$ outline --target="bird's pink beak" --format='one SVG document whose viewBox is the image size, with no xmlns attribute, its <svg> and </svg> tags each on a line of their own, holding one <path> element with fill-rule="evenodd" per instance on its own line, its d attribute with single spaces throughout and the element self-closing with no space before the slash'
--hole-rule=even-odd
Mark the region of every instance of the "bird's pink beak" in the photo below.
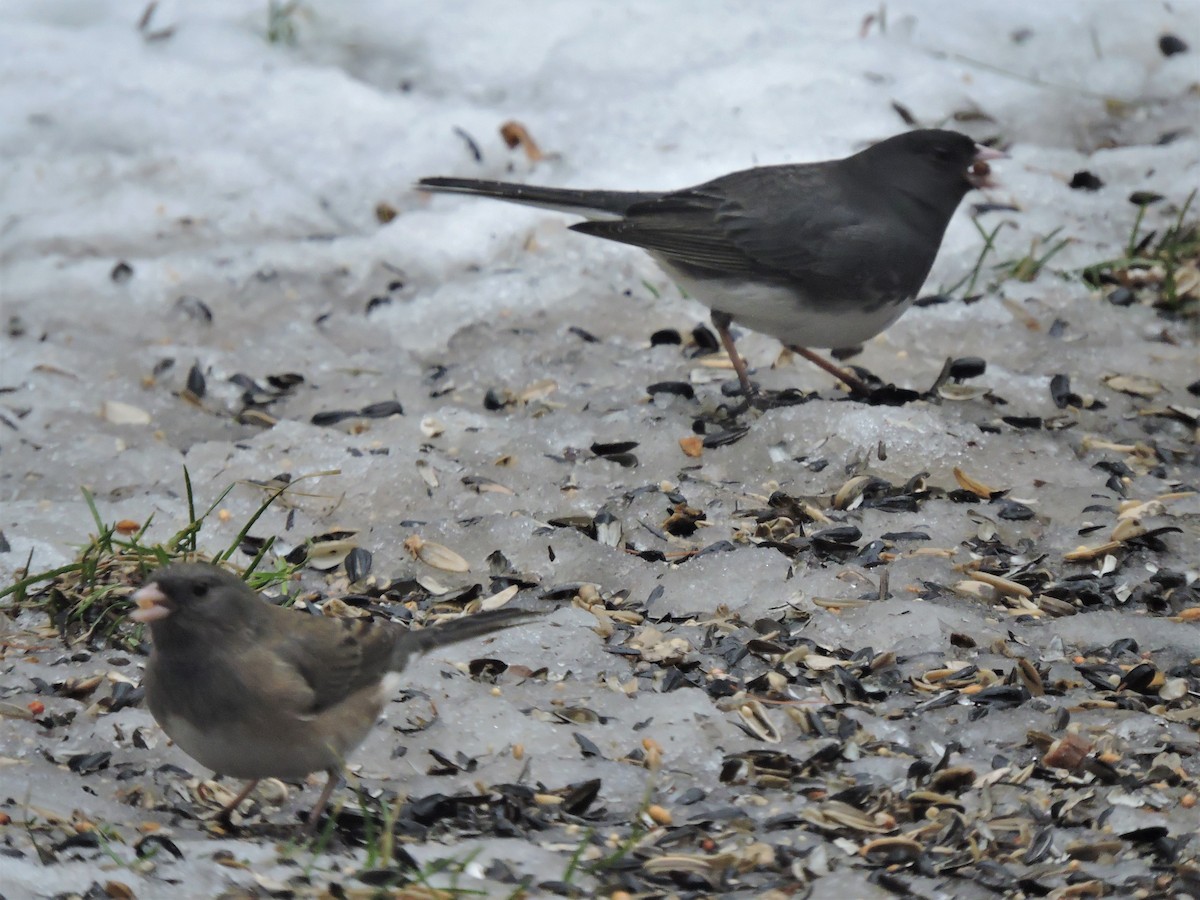
<svg viewBox="0 0 1200 900">
<path fill-rule="evenodd" d="M 171 611 L 167 603 L 167 597 L 155 582 L 150 582 L 135 592 L 131 597 L 136 603 L 138 608 L 129 615 L 132 620 L 141 623 L 149 623 L 164 619 L 169 616 Z"/>
<path fill-rule="evenodd" d="M 1005 159 L 1009 158 L 1007 153 L 976 143 L 975 148 L 976 152 L 971 165 L 967 173 L 966 178 L 974 188 L 993 188 L 998 186 L 991 178 L 991 169 L 988 163 L 992 160 Z"/>
</svg>

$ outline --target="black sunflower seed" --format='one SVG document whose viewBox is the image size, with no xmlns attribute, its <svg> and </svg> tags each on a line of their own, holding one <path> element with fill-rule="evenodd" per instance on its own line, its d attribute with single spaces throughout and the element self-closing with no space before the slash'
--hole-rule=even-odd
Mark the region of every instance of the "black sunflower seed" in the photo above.
<svg viewBox="0 0 1200 900">
<path fill-rule="evenodd" d="M 587 343 L 598 343 L 599 339 L 593 334 L 579 326 L 570 326 L 567 331 Z"/>
<path fill-rule="evenodd" d="M 1043 421 L 1042 417 L 1036 416 L 1003 416 L 1002 421 L 1015 428 L 1026 429 L 1040 429 L 1043 425 Z"/>
<path fill-rule="evenodd" d="M 402 406 L 398 401 L 390 400 L 370 404 L 361 408 L 357 414 L 366 418 L 385 418 L 395 415 L 405 415 Z"/>
<path fill-rule="evenodd" d="M 198 361 L 193 364 L 188 373 L 185 390 L 188 394 L 195 399 L 202 399 L 206 392 L 206 380 Z"/>
<path fill-rule="evenodd" d="M 351 410 L 334 410 L 315 413 L 310 420 L 311 424 L 321 427 L 328 427 L 350 418 L 354 418 L 358 415 L 357 411 Z"/>
<path fill-rule="evenodd" d="M 183 860 L 184 854 L 174 842 L 164 835 L 160 834 L 149 834 L 137 842 L 134 846 L 136 855 L 140 858 L 144 858 L 156 852 L 157 848 L 162 848 L 177 859 Z"/>
<path fill-rule="evenodd" d="M 717 338 L 707 326 L 702 324 L 696 326 L 692 332 L 693 341 L 702 352 L 707 353 L 715 352 L 720 349 L 720 344 Z"/>
<path fill-rule="evenodd" d="M 354 547 L 345 559 L 344 564 L 347 575 L 351 583 L 357 582 L 367 577 L 372 570 L 373 557 L 370 551 L 361 547 Z"/>
<path fill-rule="evenodd" d="M 569 814 L 578 816 L 586 812 L 598 796 L 602 785 L 602 780 L 598 778 L 574 784 L 567 787 L 560 806 L 563 811 Z"/>
<path fill-rule="evenodd" d="M 689 399 L 695 399 L 695 392 L 691 385 L 686 382 L 670 381 L 665 382 L 659 382 L 652 384 L 647 387 L 647 392 L 652 396 L 659 394 L 667 394 L 679 396 Z"/>
<path fill-rule="evenodd" d="M 581 754 L 584 758 L 589 758 L 593 757 L 600 758 L 604 758 L 603 754 L 597 745 L 587 737 L 578 732 L 573 732 L 572 737 L 580 748 Z"/>
<path fill-rule="evenodd" d="M 1001 508 L 997 514 L 999 518 L 1012 521 L 1021 521 L 1033 519 L 1035 514 L 1033 510 L 1026 505 L 1015 501 L 1004 499 L 998 499 L 992 502 Z"/>
<path fill-rule="evenodd" d="M 651 346 L 668 345 L 682 345 L 682 337 L 678 331 L 674 329 L 662 329 L 653 333 L 650 338 Z"/>
<path fill-rule="evenodd" d="M 306 382 L 304 376 L 298 373 L 267 374 L 266 379 L 269 385 L 280 391 L 288 391 Z"/>
<path fill-rule="evenodd" d="M 1070 386 L 1070 377 L 1064 374 L 1056 374 L 1050 380 L 1050 392 L 1052 400 L 1057 408 L 1063 409 L 1069 406 L 1079 407 L 1083 405 L 1083 400 L 1079 395 L 1072 392 Z"/>
<path fill-rule="evenodd" d="M 1076 171 L 1068 185 L 1072 189 L 1091 191 L 1096 191 L 1100 189 L 1104 183 L 1100 177 L 1087 170 Z"/>
<path fill-rule="evenodd" d="M 705 435 L 702 442 L 705 449 L 712 449 L 733 444 L 743 439 L 750 431 L 749 426 L 737 426 L 732 428 Z"/>
<path fill-rule="evenodd" d="M 1182 53 L 1187 52 L 1189 48 L 1187 43 L 1182 39 L 1172 34 L 1167 33 L 1161 36 L 1158 43 L 1160 51 L 1166 57 Z"/>
<path fill-rule="evenodd" d="M 950 364 L 948 376 L 956 381 L 962 381 L 983 375 L 986 371 L 986 361 L 978 357 L 965 357 L 954 359 Z"/>
<path fill-rule="evenodd" d="M 73 755 L 67 759 L 68 769 L 80 775 L 87 775 L 108 768 L 112 755 L 111 751 L 97 751 L 90 753 Z"/>
<path fill-rule="evenodd" d="M 190 295 L 185 295 L 178 298 L 175 303 L 176 308 L 192 319 L 210 325 L 214 318 L 211 310 L 200 298 Z"/>
<path fill-rule="evenodd" d="M 590 448 L 593 453 L 599 456 L 608 456 L 627 453 L 640 445 L 638 441 L 625 440 L 627 441 L 598 442 L 593 442 Z"/>
</svg>

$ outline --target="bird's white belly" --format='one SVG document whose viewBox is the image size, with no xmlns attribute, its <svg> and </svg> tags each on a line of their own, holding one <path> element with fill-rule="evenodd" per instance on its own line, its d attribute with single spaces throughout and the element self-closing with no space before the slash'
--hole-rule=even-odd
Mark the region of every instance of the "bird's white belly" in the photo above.
<svg viewBox="0 0 1200 900">
<path fill-rule="evenodd" d="M 908 307 L 908 303 L 884 303 L 869 309 L 862 306 L 802 303 L 793 290 L 767 283 L 701 280 L 692 278 L 659 259 L 659 263 L 687 294 L 710 308 L 727 313 L 741 326 L 772 336 L 785 344 L 810 348 L 842 348 L 854 346 L 872 338 L 894 323 Z"/>
<path fill-rule="evenodd" d="M 280 778 L 301 778 L 312 772 L 342 765 L 342 761 L 334 748 L 312 741 L 289 741 L 260 723 L 249 723 L 244 726 L 220 726 L 202 730 L 177 715 L 161 723 L 164 730 L 182 751 L 216 773 L 239 779 Z"/>
</svg>

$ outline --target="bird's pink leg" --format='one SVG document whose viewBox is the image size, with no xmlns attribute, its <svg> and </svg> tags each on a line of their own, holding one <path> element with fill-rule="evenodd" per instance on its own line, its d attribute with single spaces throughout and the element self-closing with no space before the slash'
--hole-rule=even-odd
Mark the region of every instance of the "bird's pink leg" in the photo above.
<svg viewBox="0 0 1200 900">
<path fill-rule="evenodd" d="M 820 355 L 803 347 L 792 345 L 787 345 L 789 350 L 809 361 L 841 381 L 854 391 L 866 395 L 870 395 L 871 391 L 867 385 L 848 371 L 831 362 Z"/>
<path fill-rule="evenodd" d="M 308 816 L 304 831 L 305 836 L 311 836 L 314 832 L 321 815 L 330 798 L 334 788 L 340 777 L 341 773 L 339 769 L 329 769 L 328 774 L 328 779 L 311 811 Z"/>
<path fill-rule="evenodd" d="M 250 794 L 259 783 L 259 779 L 255 779 L 247 782 L 233 800 L 222 808 L 216 819 L 227 824 L 232 824 L 230 820 L 231 815 Z"/>
<path fill-rule="evenodd" d="M 735 343 L 729 327 L 733 318 L 728 314 L 712 310 L 711 315 L 711 321 L 718 334 L 720 340 L 731 361 L 741 386 L 744 397 L 748 402 L 754 398 L 755 392 L 749 378 L 745 362 L 740 356 L 736 349 Z"/>
</svg>

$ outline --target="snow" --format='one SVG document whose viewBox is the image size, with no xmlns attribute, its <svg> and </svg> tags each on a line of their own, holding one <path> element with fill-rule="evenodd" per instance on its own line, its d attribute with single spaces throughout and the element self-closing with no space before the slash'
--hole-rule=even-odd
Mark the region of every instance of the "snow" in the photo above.
<svg viewBox="0 0 1200 900">
<path fill-rule="evenodd" d="M 794 606 L 811 611 L 811 640 L 941 660 L 955 656 L 949 634 L 970 632 L 982 648 L 1015 632 L 1048 655 L 1055 635 L 1073 649 L 1133 636 L 1144 649 L 1194 656 L 1195 628 L 1123 608 L 1023 625 L 988 604 L 962 598 L 918 599 L 906 586 L 959 580 L 950 559 L 913 555 L 890 565 L 892 599 L 831 614 L 811 600 L 876 594 L 879 571 L 805 561 L 746 545 L 665 568 L 546 521 L 611 508 L 634 546 L 678 551 L 732 538 L 739 511 L 763 507 L 772 491 L 824 499 L 862 470 L 900 484 L 919 471 L 951 490 L 956 466 L 1033 507 L 1038 521 L 1002 521 L 991 506 L 926 505 L 919 513 L 857 512 L 863 545 L 889 531 L 926 530 L 932 547 L 955 547 L 977 528 L 1060 555 L 1078 545 L 1081 517 L 1111 528 L 1114 515 L 1082 508 L 1116 503 L 1092 454 L 1079 445 L 1083 433 L 1192 447 L 1161 476 L 1140 476 L 1129 488 L 1139 500 L 1198 483 L 1193 434 L 1178 420 L 1138 418 L 1143 403 L 1105 388 L 1101 375 L 1134 371 L 1165 384 L 1153 403 L 1195 406 L 1196 330 L 1144 307 L 1114 308 L 1066 273 L 1122 252 L 1135 212 L 1127 195 L 1149 189 L 1168 198 L 1148 208 L 1142 232 L 1167 227 L 1200 179 L 1200 3 L 1109 0 L 948 4 L 934 0 L 810 4 L 578 2 L 303 3 L 293 17 L 295 44 L 266 40 L 266 4 L 160 2 L 143 32 L 136 2 L 7 0 L 0 13 L 0 489 L 0 582 L 68 563 L 94 527 L 79 487 L 90 489 L 104 520 L 155 518 L 148 539 L 161 540 L 185 524 L 181 469 L 186 465 L 203 505 L 239 481 L 201 537 L 209 551 L 226 547 L 264 496 L 246 481 L 317 472 L 289 507 L 274 507 L 254 530 L 294 543 L 336 527 L 356 528 L 381 578 L 430 574 L 400 548 L 414 531 L 463 553 L 473 572 L 435 577 L 456 588 L 484 579 L 494 549 L 546 586 L 587 581 L 642 601 L 660 586 L 654 617 L 737 611 L 748 624 Z M 741 167 L 839 157 L 906 128 L 892 104 L 900 104 L 926 126 L 954 127 L 1010 146 L 986 199 L 1018 208 L 980 217 L 987 230 L 1005 220 L 982 281 L 1058 228 L 1071 242 L 1034 282 L 1006 281 L 979 301 L 913 309 L 854 360 L 899 385 L 927 386 L 947 356 L 984 356 L 989 368 L 975 383 L 1014 403 L 993 409 L 980 399 L 892 408 L 843 403 L 826 376 L 801 361 L 781 362 L 776 341 L 744 332 L 738 342 L 765 387 L 821 390 L 822 399 L 752 417 L 748 436 L 693 461 L 678 450 L 700 409 L 716 406 L 729 370 L 705 368 L 676 346 L 649 347 L 649 334 L 668 327 L 687 335 L 706 318 L 642 253 L 568 232 L 569 217 L 471 198 L 428 197 L 412 189 L 420 176 L 458 175 L 594 188 L 657 189 L 685 186 Z M 648 719 L 665 755 L 662 796 L 713 783 L 723 754 L 759 747 L 700 691 L 618 693 L 631 663 L 607 651 L 590 614 L 566 606 L 499 638 L 487 654 L 551 670 L 551 683 L 504 687 L 500 698 L 450 670 L 466 649 L 422 661 L 411 680 L 438 698 L 443 721 L 409 741 L 409 766 L 391 764 L 392 729 L 378 727 L 356 757 L 370 775 L 417 795 L 451 788 L 425 772 L 428 747 L 485 757 L 456 787 L 518 779 L 512 744 L 531 747 L 533 775 L 553 787 L 602 776 L 605 806 L 636 812 L 648 785 L 646 772 L 615 761 L 640 745 L 632 726 Z M 30 722 L 6 722 L 0 808 L 20 820 L 25 780 L 63 815 L 78 807 L 122 828 L 157 814 L 118 803 L 111 780 L 94 787 L 43 762 Z M 248 876 L 207 863 L 217 846 L 273 864 L 254 841 L 215 842 L 186 821 L 170 826 L 188 861 L 120 875 L 142 897 L 164 891 L 163 872 L 213 891 Z M 1057 416 L 1048 381 L 1059 372 L 1110 406 L 1063 431 L 980 431 L 1003 415 Z M 153 729 L 144 710 L 127 708 L 71 741 L 115 748 L 125 761 L 200 769 L 163 741 L 138 750 L 114 730 Z M 234 422 L 241 392 L 228 378 L 301 372 L 306 382 L 269 410 L 281 420 L 270 430 Z M 13 897 L 85 890 L 96 877 L 91 865 L 46 867 L 6 858 Z M 971 270 L 982 246 L 967 207 L 953 221 L 925 291 L 947 289 Z M 1023 710 L 962 725 L 960 738 L 985 770 L 994 745 L 1052 719 Z M 586 730 L 606 758 L 581 759 L 571 730 L 526 714 L 557 702 L 590 707 L 620 727 Z M 1196 495 L 1175 501 L 1165 563 L 1196 580 Z M 560 876 L 570 854 L 489 838 L 485 851 L 543 879 Z M 675 504 L 652 487 L 667 481 L 710 522 L 668 548 L 652 535 Z M 319 429 L 312 414 L 397 399 L 406 415 Z M 543 399 L 497 412 L 483 408 L 488 389 L 517 394 L 548 378 L 555 386 Z M 503 144 L 498 127 L 519 120 L 550 156 L 535 163 Z M 869 896 L 861 872 L 835 871 L 810 896 Z M 631 470 L 587 452 L 593 441 L 638 440 Z M 14 705 L 24 700 L 36 666 L 18 659 L 1 682 Z M 690 380 L 700 400 L 644 396 L 648 383 Z M 149 426 L 103 420 L 106 400 L 144 409 Z M 178 397 L 195 362 L 209 388 L 199 406 Z M 1166 32 L 1185 38 L 1193 50 L 1165 58 L 1156 42 Z M 1106 182 L 1096 193 L 1064 187 L 1083 168 Z M 512 493 L 471 491 L 466 476 L 494 479 Z M 1130 586 L 1149 574 L 1132 565 L 1118 574 Z M 429 417 L 446 429 L 431 439 L 420 426 Z M 430 488 L 416 464 L 438 473 Z"/>
</svg>

